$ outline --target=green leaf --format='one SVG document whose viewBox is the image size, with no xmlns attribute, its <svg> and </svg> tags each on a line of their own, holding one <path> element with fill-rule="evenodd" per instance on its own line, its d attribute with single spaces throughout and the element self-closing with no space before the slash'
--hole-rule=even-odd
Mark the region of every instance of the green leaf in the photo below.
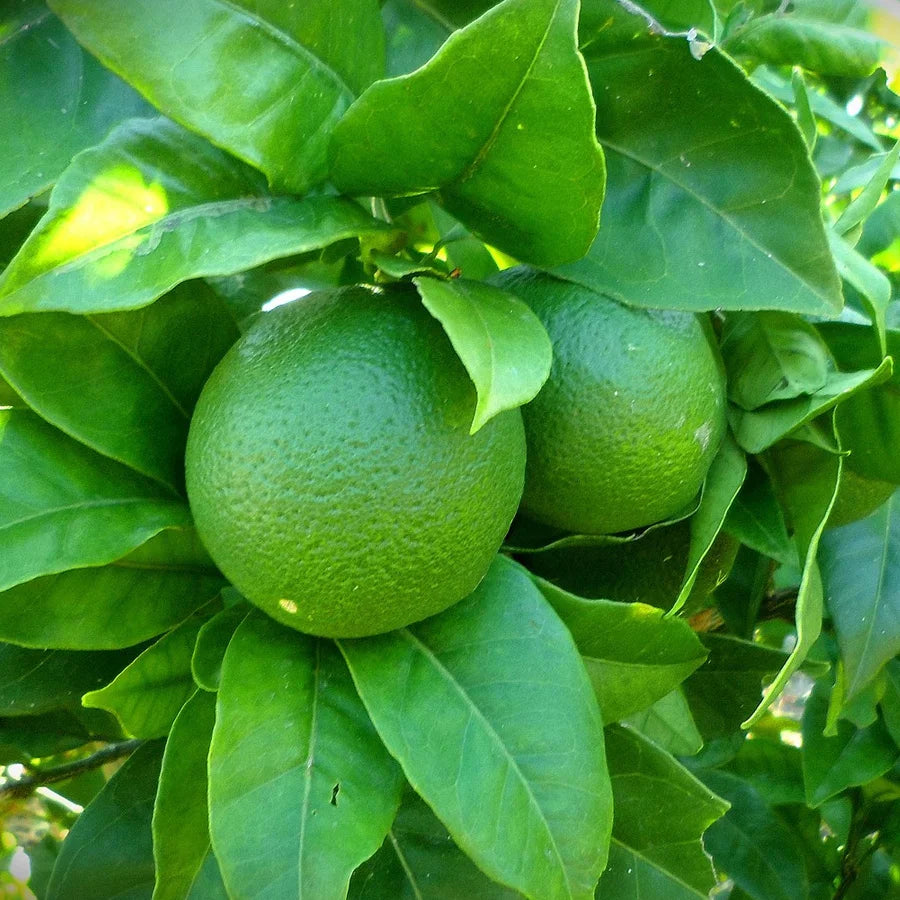
<svg viewBox="0 0 900 900">
<path fill-rule="evenodd" d="M 872 213 L 878 204 L 900 156 L 900 141 L 897 141 L 891 149 L 881 160 L 871 178 L 858 196 L 849 203 L 840 216 L 834 226 L 835 231 L 841 235 L 845 235 L 858 226 Z"/>
<path fill-rule="evenodd" d="M 222 663 L 228 646 L 236 630 L 246 617 L 251 608 L 248 603 L 242 601 L 219 612 L 202 626 L 198 634 L 191 662 L 192 675 L 196 684 L 205 691 L 217 691 L 220 683 Z"/>
<path fill-rule="evenodd" d="M 31 647 L 56 647 L 78 650 L 97 650 L 127 647 L 155 636 L 171 628 L 214 597 L 225 583 L 205 553 L 193 529 L 167 529 L 126 556 L 107 565 L 72 570 L 32 580 L 0 594 L 0 638 Z"/>
<path fill-rule="evenodd" d="M 98 313 L 143 307 L 185 279 L 233 274 L 273 259 L 322 248 L 341 240 L 362 236 L 389 244 L 397 238 L 392 228 L 368 216 L 359 206 L 343 198 L 321 196 L 302 199 L 268 195 L 261 175 L 172 122 L 159 118 L 131 120 L 117 127 L 102 144 L 80 154 L 58 180 L 46 215 L 0 278 L 0 314 L 40 311 Z"/>
<path fill-rule="evenodd" d="M 85 707 L 105 709 L 114 714 L 129 737 L 152 738 L 165 736 L 169 731 L 175 718 L 195 689 L 191 675 L 190 663 L 197 634 L 203 622 L 202 618 L 192 617 L 164 636 L 144 651 L 107 686 L 84 695 L 82 702 Z"/>
<path fill-rule="evenodd" d="M 728 374 L 728 395 L 730 400 L 746 410 L 754 410 L 772 401 L 791 399 L 820 390 L 826 383 L 830 361 L 827 347 L 813 326 L 798 316 L 776 311 L 764 311 L 756 313 L 732 313 L 727 316 L 721 339 L 721 347 Z"/>
<path fill-rule="evenodd" d="M 270 0 L 195 0 L 188 5 L 172 0 L 131 5 L 125 13 L 117 0 L 50 0 L 50 5 L 83 45 L 114 71 L 131 83 L 164 113 L 264 172 L 274 188 L 300 194 L 325 177 L 327 144 L 330 133 L 356 94 L 382 74 L 384 61 L 384 36 L 376 0 L 345 0 L 338 6 L 326 0 L 309 0 L 299 5 Z"/>
<path fill-rule="evenodd" d="M 421 798 L 409 790 L 381 849 L 375 855 L 356 870 L 351 881 L 349 900 L 442 900 L 454 897 L 471 897 L 480 900 L 514 900 L 522 895 L 489 880 L 455 844 L 445 828 Z"/>
<path fill-rule="evenodd" d="M 724 814 L 728 806 L 664 751 L 632 730 L 620 727 L 609 727 L 606 732 L 607 750 L 616 811 L 609 865 L 600 882 L 598 897 L 680 900 L 707 897 L 715 882 L 710 859 L 704 851 L 701 837 L 708 827 Z"/>
<path fill-rule="evenodd" d="M 187 506 L 159 485 L 110 460 L 100 456 L 48 425 L 28 410 L 0 409 L 0 468 L 4 476 L 0 488 L 0 532 L 3 536 L 4 553 L 0 557 L 0 591 L 39 576 L 113 561 L 167 527 L 184 527 L 191 521 Z"/>
<path fill-rule="evenodd" d="M 162 742 L 151 742 L 140 747 L 118 771 L 79 817 L 63 845 L 52 874 L 45 900 L 71 900 L 75 898 L 102 897 L 111 900 L 150 900 L 154 882 L 151 819 L 163 752 Z"/>
<path fill-rule="evenodd" d="M 100 141 L 112 126 L 123 119 L 148 112 L 149 108 L 137 94 L 85 52 L 57 18 L 38 0 L 19 0 L 6 5 L 0 16 L 0 106 L 6 121 L 16 126 L 4 128 L 0 141 L 0 159 L 4 168 L 0 177 L 0 218 L 48 188 L 76 153 Z"/>
<path fill-rule="evenodd" d="M 0 371 L 36 413 L 82 443 L 176 490 L 182 490 L 185 444 L 191 411 L 201 388 L 216 363 L 237 336 L 237 328 L 221 302 L 201 281 L 182 285 L 151 306 L 138 311 L 92 316 L 74 316 L 64 313 L 27 314 L 0 319 Z"/>
<path fill-rule="evenodd" d="M 524 261 L 553 265 L 581 257 L 596 235 L 605 179 L 603 155 L 593 134 L 594 108 L 575 38 L 578 0 L 506 0 L 460 31 L 455 32 L 425 66 L 411 74 L 373 84 L 348 111 L 335 130 L 331 148 L 331 178 L 345 193 L 401 196 L 438 191 L 442 204 L 481 238 Z M 471 90 L 477 83 L 478 103 L 471 103 Z"/>
<path fill-rule="evenodd" d="M 849 373 L 831 372 L 822 388 L 811 394 L 790 400 L 776 401 L 757 410 L 748 411 L 732 406 L 729 410 L 729 418 L 735 437 L 742 448 L 749 453 L 758 454 L 769 448 L 796 429 L 833 408 L 839 403 L 867 388 L 879 385 L 888 380 L 892 373 L 892 360 L 887 358 L 876 368 Z"/>
<path fill-rule="evenodd" d="M 710 789 L 731 804 L 731 809 L 705 833 L 704 842 L 718 869 L 729 876 L 740 889 L 755 900 L 804 900 L 808 895 L 808 881 L 801 848 L 793 833 L 780 821 L 751 784 L 723 771 L 701 770 L 697 775 Z"/>
<path fill-rule="evenodd" d="M 449 281 L 420 277 L 413 279 L 426 308 L 442 325 L 476 387 L 477 401 L 470 433 L 474 433 L 500 412 L 523 405 L 535 397 L 549 376 L 553 346 L 540 320 L 525 303 L 509 292 L 479 282 L 456 279 Z"/>
<path fill-rule="evenodd" d="M 894 660 L 886 665 L 885 670 L 886 681 L 884 694 L 880 702 L 881 710 L 886 727 L 896 745 L 900 748 L 900 660 Z"/>
<path fill-rule="evenodd" d="M 770 479 L 761 466 L 753 462 L 748 469 L 748 475 L 728 512 L 724 525 L 725 530 L 739 539 L 741 543 L 781 563 L 787 563 L 797 556 L 789 537 L 782 512 L 774 493 Z"/>
<path fill-rule="evenodd" d="M 82 721 L 70 710 L 57 710 L 52 712 L 33 716 L 16 716 L 8 718 L 0 718 L 0 766 L 16 762 L 29 764 L 32 759 L 58 754 L 83 746 L 95 737 Z"/>
<path fill-rule="evenodd" d="M 331 642 L 302 635 L 255 612 L 240 625 L 226 650 L 209 761 L 210 826 L 214 850 L 230 895 L 246 898 L 344 898 L 353 869 L 377 850 L 387 832 L 400 800 L 402 776 L 382 745 L 356 693 L 343 661 Z"/>
<path fill-rule="evenodd" d="M 468 598 L 441 614 L 399 631 L 361 640 L 339 642 L 360 693 L 386 746 L 401 764 L 410 782 L 444 823 L 456 842 L 488 876 L 533 898 L 555 897 L 588 900 L 603 868 L 612 813 L 599 711 L 571 637 L 522 568 L 499 556 L 480 585 Z"/>
<path fill-rule="evenodd" d="M 736 636 L 747 639 L 752 637 L 755 626 L 763 600 L 767 593 L 775 563 L 769 558 L 743 544 L 739 549 L 728 577 L 715 591 L 715 605 L 724 620 L 728 630 Z"/>
<path fill-rule="evenodd" d="M 597 103 L 597 135 L 607 154 L 608 180 L 603 226 L 585 260 L 557 269 L 559 275 L 634 305 L 695 310 L 724 309 L 780 309 L 798 312 L 830 314 L 841 309 L 841 287 L 830 253 L 820 211 L 820 186 L 801 135 L 785 109 L 753 85 L 731 60 L 715 49 L 695 60 L 686 41 L 647 35 L 642 20 L 631 18 L 628 33 L 608 28 L 608 19 L 622 12 L 616 0 L 594 2 L 597 27 L 582 34 L 582 43 Z"/>
<path fill-rule="evenodd" d="M 670 692 L 645 710 L 627 717 L 623 722 L 653 742 L 662 749 L 671 754 L 689 756 L 697 753 L 703 745 L 703 740 L 695 724 L 683 691 L 680 687 Z"/>
<path fill-rule="evenodd" d="M 794 97 L 794 104 L 798 125 L 811 154 L 814 151 L 818 136 L 818 129 L 815 117 L 810 104 L 810 93 L 800 68 L 796 67 L 791 72 L 791 81 Z"/>
<path fill-rule="evenodd" d="M 837 722 L 837 734 L 831 738 L 824 735 L 827 716 L 830 684 L 822 679 L 815 686 L 805 705 L 803 720 L 803 774 L 807 803 L 814 807 L 849 787 L 864 784 L 887 772 L 900 759 L 900 752 L 880 718 L 869 728 L 860 729 L 842 719 Z"/>
<path fill-rule="evenodd" d="M 750 783 L 769 806 L 806 803 L 803 784 L 801 750 L 782 741 L 769 739 L 756 735 L 754 739 L 743 742 L 737 754 L 727 767 L 729 771 L 743 780 Z"/>
<path fill-rule="evenodd" d="M 646 708 L 670 692 L 703 663 L 707 653 L 685 620 L 666 617 L 661 609 L 641 603 L 624 603 L 598 599 L 584 599 L 561 589 L 542 579 L 535 578 L 535 582 L 572 634 L 599 702 L 604 722 L 614 722 Z"/>
<path fill-rule="evenodd" d="M 637 5 L 654 20 L 653 29 L 660 31 L 664 29 L 671 31 L 697 29 L 711 37 L 716 34 L 717 12 L 712 0 L 643 0 Z M 586 6 L 592 5 L 587 1 Z"/>
<path fill-rule="evenodd" d="M 10 644 L 0 644 L 0 710 L 3 716 L 40 714 L 60 707 L 79 706 L 82 693 L 108 682 L 134 658 L 135 650 L 89 653 L 28 649 Z"/>
<path fill-rule="evenodd" d="M 386 0 L 382 5 L 382 18 L 384 22 L 386 35 L 386 76 L 393 77 L 404 75 L 421 67 L 433 56 L 455 27 L 452 23 L 440 21 L 429 14 L 421 0 Z"/>
<path fill-rule="evenodd" d="M 871 516 L 839 528 L 830 529 L 822 537 L 819 556 L 827 605 L 836 633 L 846 676 L 845 699 L 851 699 L 871 682 L 886 663 L 900 652 L 900 491 L 896 493 Z"/>
<path fill-rule="evenodd" d="M 215 699 L 201 691 L 197 691 L 184 705 L 173 724 L 166 745 L 152 819 L 153 838 L 156 879 L 153 900 L 227 900 L 227 895 L 218 866 L 212 851 L 209 836 L 207 790 L 207 757 L 215 719 Z"/>
</svg>

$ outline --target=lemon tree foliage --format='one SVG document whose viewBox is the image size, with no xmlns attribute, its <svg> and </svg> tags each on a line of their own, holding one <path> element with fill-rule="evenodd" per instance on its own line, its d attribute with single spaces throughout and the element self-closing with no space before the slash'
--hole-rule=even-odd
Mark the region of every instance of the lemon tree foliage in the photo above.
<svg viewBox="0 0 900 900">
<path fill-rule="evenodd" d="M 900 203 L 898 59 L 884 5 L 838 0 L 254 0 L 9 0 L 0 11 L 0 711 L 0 893 L 31 900 L 435 900 L 466 897 L 540 900 L 889 897 L 900 893 Z"/>
</svg>

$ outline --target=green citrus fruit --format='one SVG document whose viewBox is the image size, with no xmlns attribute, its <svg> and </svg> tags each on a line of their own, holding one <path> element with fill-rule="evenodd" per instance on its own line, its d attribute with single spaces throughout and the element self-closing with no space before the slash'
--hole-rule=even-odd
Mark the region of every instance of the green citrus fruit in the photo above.
<svg viewBox="0 0 900 900">
<path fill-rule="evenodd" d="M 520 412 L 504 412 L 470 437 L 475 390 L 444 332 L 413 292 L 352 289 L 315 294 L 264 314 L 224 357 L 204 388 L 191 423 L 186 456 L 187 490 L 198 530 L 216 564 L 247 598 L 279 621 L 305 632 L 334 637 L 356 637 L 388 631 L 440 612 L 470 593 L 483 577 L 516 511 L 524 479 L 525 445 Z"/>
<path fill-rule="evenodd" d="M 724 379 L 721 364 L 699 319 L 690 313 L 630 308 L 582 287 L 524 267 L 504 271 L 496 281 L 522 298 L 542 320 L 553 342 L 554 356 L 550 378 L 538 395 L 523 411 L 528 451 L 523 510 L 534 519 L 573 532 L 604 534 L 639 528 L 680 514 L 696 497 L 725 431 Z"/>
</svg>

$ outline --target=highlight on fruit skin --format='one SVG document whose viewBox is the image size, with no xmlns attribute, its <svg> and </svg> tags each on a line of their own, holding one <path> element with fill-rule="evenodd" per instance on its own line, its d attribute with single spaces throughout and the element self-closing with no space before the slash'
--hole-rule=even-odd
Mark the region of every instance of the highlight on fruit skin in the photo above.
<svg viewBox="0 0 900 900">
<path fill-rule="evenodd" d="M 523 409 L 528 454 L 522 510 L 535 520 L 572 532 L 602 534 L 630 531 L 683 514 L 697 496 L 726 430 L 725 376 L 720 357 L 699 318 L 691 313 L 628 307 L 598 293 L 523 265 L 500 273 L 491 281 L 518 295 L 538 315 L 550 335 L 554 354 L 550 377 L 537 397 Z"/>
<path fill-rule="evenodd" d="M 525 444 L 520 411 L 500 413 L 474 435 L 468 434 L 475 402 L 475 389 L 442 329 L 411 290 L 355 287 L 308 296 L 263 314 L 224 357 L 204 387 L 191 424 L 186 453 L 187 492 L 199 534 L 219 568 L 248 599 L 280 622 L 307 633 L 331 637 L 360 637 L 395 629 L 440 612 L 468 595 L 482 579 L 518 507 L 524 480 Z"/>
</svg>

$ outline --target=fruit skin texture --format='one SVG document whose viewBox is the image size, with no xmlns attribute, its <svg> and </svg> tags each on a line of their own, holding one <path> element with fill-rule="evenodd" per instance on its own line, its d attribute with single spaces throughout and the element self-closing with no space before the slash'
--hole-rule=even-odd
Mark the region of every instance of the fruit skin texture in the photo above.
<svg viewBox="0 0 900 900">
<path fill-rule="evenodd" d="M 542 320 L 553 342 L 554 355 L 550 378 L 538 395 L 523 411 L 528 451 L 523 510 L 535 520 L 574 532 L 603 534 L 633 530 L 678 515 L 696 498 L 726 428 L 724 378 L 721 362 L 697 317 L 689 313 L 631 308 L 582 287 L 524 267 L 505 271 L 493 281 L 522 298 Z"/>
<path fill-rule="evenodd" d="M 469 594 L 484 576 L 514 516 L 524 483 L 525 445 L 521 415 L 516 409 L 497 416 L 471 437 L 468 433 L 475 405 L 475 390 L 444 332 L 412 291 L 379 292 L 359 287 L 312 295 L 264 314 L 224 357 L 204 388 L 191 423 L 186 454 L 187 491 L 198 530 L 215 562 L 246 598 L 282 623 L 308 633 L 332 637 L 358 637 L 391 630 L 438 613 Z"/>
</svg>

